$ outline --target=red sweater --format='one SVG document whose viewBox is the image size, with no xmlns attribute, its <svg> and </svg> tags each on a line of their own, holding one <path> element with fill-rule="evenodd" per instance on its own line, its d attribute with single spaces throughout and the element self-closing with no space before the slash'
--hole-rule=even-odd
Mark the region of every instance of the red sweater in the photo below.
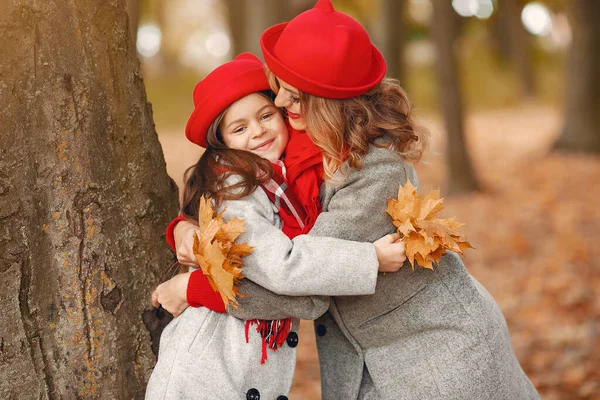
<svg viewBox="0 0 600 400">
<path fill-rule="evenodd" d="M 319 193 L 319 188 L 323 180 L 322 152 L 320 148 L 316 146 L 305 132 L 295 130 L 287 123 L 290 136 L 283 159 L 286 171 L 288 185 L 296 196 L 306 211 L 307 216 L 304 229 L 300 229 L 287 219 L 284 224 L 283 232 L 291 238 L 300 233 L 307 233 L 312 228 L 321 209 Z M 193 307 L 204 306 L 216 312 L 225 312 L 226 309 L 220 295 L 213 290 L 208 280 L 201 270 L 196 270 L 191 274 L 187 289 L 187 300 L 189 305 Z M 174 229 L 177 223 L 186 219 L 182 216 L 178 216 L 168 226 L 166 230 L 166 240 L 175 251 Z"/>
</svg>

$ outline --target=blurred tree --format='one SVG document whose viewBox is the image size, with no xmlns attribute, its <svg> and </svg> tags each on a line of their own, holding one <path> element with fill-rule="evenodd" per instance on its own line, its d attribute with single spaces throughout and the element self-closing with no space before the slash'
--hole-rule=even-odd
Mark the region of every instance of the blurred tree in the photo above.
<svg viewBox="0 0 600 400">
<path fill-rule="evenodd" d="M 404 82 L 404 68 L 403 55 L 405 40 L 405 24 L 403 16 L 406 4 L 406 0 L 379 0 L 379 14 L 377 32 L 378 41 L 378 46 L 386 60 L 387 66 L 387 75 Z"/>
<path fill-rule="evenodd" d="M 287 2 L 279 0 L 239 0 L 242 1 L 247 1 L 246 8 L 246 19 L 245 50 L 250 51 L 259 56 L 262 54 L 260 47 L 260 37 L 266 28 L 286 20 L 286 15 Z"/>
<path fill-rule="evenodd" d="M 261 57 L 261 52 L 259 40 L 264 30 L 273 25 L 282 22 L 289 21 L 297 15 L 311 8 L 316 2 L 316 0 L 225 0 L 232 39 L 231 52 L 233 56 L 245 51 L 249 51 Z"/>
<path fill-rule="evenodd" d="M 155 359 L 149 333 L 143 323 L 158 329 L 159 325 L 149 304 L 149 296 L 164 269 L 172 262 L 172 254 L 164 240 L 164 227 L 177 212 L 177 192 L 166 172 L 162 151 L 152 121 L 152 115 L 127 27 L 126 3 L 120 0 L 63 2 L 16 0 L 5 2 L 0 17 L 2 54 L 0 96 L 2 106 L 0 130 L 0 304 L 0 399 L 73 399 L 80 398 L 132 399 L 141 397 Z"/>
<path fill-rule="evenodd" d="M 448 189 L 449 193 L 459 194 L 479 190 L 479 185 L 474 173 L 465 144 L 463 121 L 462 99 L 454 51 L 455 40 L 458 30 L 455 24 L 454 12 L 451 3 L 447 0 L 432 0 L 433 7 L 432 30 L 438 58 L 436 65 L 439 83 L 439 96 L 444 117 L 447 134 Z"/>
<path fill-rule="evenodd" d="M 522 3 L 517 0 L 503 0 L 498 3 L 498 11 L 496 16 L 492 22 L 492 35 L 495 39 L 496 44 L 500 54 L 505 58 L 509 59 L 513 65 L 517 73 L 523 97 L 529 98 L 535 96 L 535 86 L 531 59 L 530 36 L 524 28 L 521 22 L 521 14 L 523 7 Z"/>
<path fill-rule="evenodd" d="M 284 10 L 284 21 L 288 21 L 292 19 L 301 13 L 310 9 L 316 4 L 316 0 L 288 0 L 287 3 L 288 3 Z"/>
<path fill-rule="evenodd" d="M 240 53 L 248 50 L 245 39 L 246 39 L 246 10 L 247 0 L 225 0 L 227 11 L 228 22 L 231 36 L 230 45 L 230 51 L 233 57 L 237 56 Z"/>
<path fill-rule="evenodd" d="M 600 4 L 594 0 L 573 0 L 570 5 L 569 17 L 572 34 L 572 41 L 567 58 L 567 66 L 565 90 L 565 120 L 561 135 L 556 144 L 557 149 L 600 153 Z"/>
</svg>

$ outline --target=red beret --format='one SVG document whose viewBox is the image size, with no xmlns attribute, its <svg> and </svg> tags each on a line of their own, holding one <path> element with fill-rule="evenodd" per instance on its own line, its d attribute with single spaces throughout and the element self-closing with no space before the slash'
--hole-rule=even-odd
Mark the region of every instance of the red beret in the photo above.
<svg viewBox="0 0 600 400">
<path fill-rule="evenodd" d="M 338 99 L 355 97 L 364 93 L 379 83 L 385 75 L 386 65 L 383 56 L 371 42 L 367 32 L 358 22 L 346 14 L 336 11 L 329 0 L 319 0 L 315 7 L 297 16 L 288 23 L 278 24 L 267 29 L 259 39 L 267 67 L 279 78 L 300 90 L 316 96 Z"/>
<path fill-rule="evenodd" d="M 233 60 L 218 67 L 197 84 L 193 93 L 194 109 L 186 125 L 186 136 L 190 141 L 203 147 L 208 147 L 206 138 L 208 129 L 214 120 L 223 110 L 236 101 L 250 94 L 270 89 L 263 65 L 259 58 L 250 53 L 242 53 Z"/>
</svg>

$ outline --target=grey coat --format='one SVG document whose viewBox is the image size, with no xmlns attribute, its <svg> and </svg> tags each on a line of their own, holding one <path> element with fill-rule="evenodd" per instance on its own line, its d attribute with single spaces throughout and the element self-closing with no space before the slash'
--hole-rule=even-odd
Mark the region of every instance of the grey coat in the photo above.
<svg viewBox="0 0 600 400">
<path fill-rule="evenodd" d="M 379 274 L 375 294 L 362 296 L 337 296 L 332 298 L 329 310 L 315 322 L 321 374 L 323 399 L 392 399 L 397 400 L 470 399 L 538 399 L 539 395 L 521 368 L 514 354 L 503 315 L 489 293 L 469 274 L 458 256 L 451 252 L 442 258 L 433 271 L 418 268 L 413 272 L 408 264 L 397 273 Z M 417 186 L 415 169 L 389 150 L 371 146 L 362 169 L 351 171 L 339 187 L 327 186 L 322 189 L 323 211 L 309 235 L 334 237 L 359 241 L 373 241 L 395 230 L 386 212 L 387 199 L 397 197 L 398 186 L 409 180 Z M 238 315 L 243 317 L 260 316 L 262 299 L 251 293 Z"/>
<path fill-rule="evenodd" d="M 245 321 L 228 314 L 215 313 L 205 308 L 188 308 L 168 325 L 162 333 L 158 360 L 150 379 L 146 392 L 146 399 L 223 399 L 227 400 L 244 399 L 253 389 L 264 400 L 288 395 L 294 373 L 299 319 L 314 319 L 323 314 L 329 306 L 329 297 L 293 297 L 273 294 L 269 289 L 285 294 L 298 296 L 310 290 L 318 295 L 373 294 L 376 285 L 378 262 L 374 246 L 370 243 L 356 243 L 334 238 L 307 236 L 300 236 L 291 241 L 281 230 L 281 221 L 276 210 L 262 189 L 257 189 L 252 195 L 242 200 L 225 202 L 226 211 L 223 216 L 228 219 L 234 216 L 245 219 L 246 230 L 239 238 L 240 242 L 248 242 L 255 247 L 253 253 L 244 259 L 245 264 L 262 266 L 243 270 L 247 277 L 261 282 L 262 288 L 247 279 L 239 286 L 242 293 L 252 291 L 252 298 L 261 299 L 261 319 L 294 317 L 292 330 L 285 344 L 274 352 L 269 349 L 267 363 L 261 364 L 261 339 L 255 328 L 250 327 L 246 344 Z M 239 298 L 242 309 L 247 298 Z M 323 271 L 322 265 L 328 265 L 327 271 Z"/>
</svg>

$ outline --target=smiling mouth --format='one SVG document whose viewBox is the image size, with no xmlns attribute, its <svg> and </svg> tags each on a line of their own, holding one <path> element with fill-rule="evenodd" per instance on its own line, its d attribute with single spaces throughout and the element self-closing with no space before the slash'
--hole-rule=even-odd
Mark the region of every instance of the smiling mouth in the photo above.
<svg viewBox="0 0 600 400">
<path fill-rule="evenodd" d="M 275 138 L 272 138 L 262 143 L 258 146 L 252 149 L 254 151 L 259 151 L 267 149 L 270 145 L 270 144 L 274 142 Z"/>
<path fill-rule="evenodd" d="M 288 110 L 286 110 L 287 112 L 288 117 L 291 119 L 300 119 L 301 117 L 301 115 L 291 112 Z"/>
</svg>

